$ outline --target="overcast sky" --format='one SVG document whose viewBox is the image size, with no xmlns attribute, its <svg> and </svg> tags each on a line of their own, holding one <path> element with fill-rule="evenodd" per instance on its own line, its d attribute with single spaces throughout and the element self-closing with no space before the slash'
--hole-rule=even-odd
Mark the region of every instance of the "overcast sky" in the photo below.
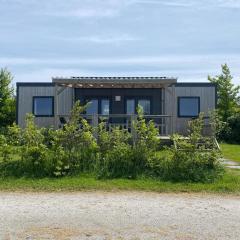
<svg viewBox="0 0 240 240">
<path fill-rule="evenodd" d="M 228 63 L 234 77 L 234 82 L 240 84 L 240 0 L 91 0 L 0 0 L 0 67 L 6 67 L 13 73 L 15 80 L 24 82 L 51 81 L 51 77 L 56 76 L 167 76 L 178 77 L 179 81 L 207 81 L 207 75 L 214 75 L 220 73 L 221 64 Z"/>
</svg>

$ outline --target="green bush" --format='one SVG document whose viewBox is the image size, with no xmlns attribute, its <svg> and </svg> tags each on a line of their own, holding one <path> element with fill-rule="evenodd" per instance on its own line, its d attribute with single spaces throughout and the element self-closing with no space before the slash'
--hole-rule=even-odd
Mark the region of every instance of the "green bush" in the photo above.
<svg viewBox="0 0 240 240">
<path fill-rule="evenodd" d="M 212 152 L 203 152 L 199 151 L 193 152 L 174 150 L 173 149 L 171 154 L 158 158 L 152 160 L 155 164 L 152 169 L 155 176 L 162 178 L 160 179 L 175 181 L 181 181 L 202 182 L 211 182 L 221 176 L 223 172 L 223 168 L 219 161 L 219 155 Z"/>
<path fill-rule="evenodd" d="M 59 147 L 63 149 L 65 153 L 65 161 L 63 161 L 66 165 L 65 167 L 69 168 L 69 173 L 80 172 L 88 172 L 94 169 L 96 162 L 98 150 L 97 142 L 93 135 L 93 131 L 92 127 L 88 124 L 86 120 L 79 115 L 84 111 L 85 107 L 80 105 L 80 102 L 76 102 L 76 103 L 72 110 L 71 115 L 69 122 L 65 124 L 63 128 L 58 130 L 54 132 L 53 145 L 58 149 Z"/>
<path fill-rule="evenodd" d="M 240 112 L 237 112 L 236 114 L 232 116 L 227 119 L 227 124 L 226 126 L 221 133 L 221 140 L 231 143 L 240 143 Z"/>
<path fill-rule="evenodd" d="M 175 146 L 161 151 L 158 150 L 159 143 L 158 132 L 153 121 L 147 121 L 144 117 L 142 109 L 138 109 L 138 115 L 133 124 L 133 128 L 131 134 L 126 130 L 115 128 L 109 131 L 104 120 L 99 124 L 97 128 L 92 128 L 88 122 L 80 116 L 86 107 L 77 102 L 73 108 L 70 119 L 62 129 L 55 130 L 51 129 L 39 128 L 35 125 L 33 115 L 27 115 L 26 120 L 26 128 L 20 129 L 16 124 L 9 128 L 6 136 L 0 135 L 0 176 L 58 177 L 85 172 L 93 174 L 99 178 L 136 178 L 143 175 L 159 178 L 167 180 L 180 181 L 207 182 L 212 181 L 221 175 L 223 168 L 219 161 L 219 153 L 214 147 L 213 137 L 206 138 L 202 136 L 203 119 L 202 115 L 197 119 L 190 122 L 188 139 L 181 137 L 183 136 L 173 135 Z"/>
<path fill-rule="evenodd" d="M 106 130 L 103 123 L 99 124 L 98 135 L 98 142 L 100 154 L 96 168 L 98 173 L 98 177 L 113 178 L 134 178 L 145 173 L 147 168 L 147 162 L 151 155 L 156 151 L 159 141 L 157 137 L 158 132 L 154 125 L 153 121 L 147 122 L 145 121 L 142 111 L 142 109 L 138 109 L 138 115 L 137 119 L 133 122 L 133 129 L 131 134 L 124 130 L 118 128 L 114 129 L 110 132 Z"/>
<path fill-rule="evenodd" d="M 2 157 L 2 161 L 5 162 L 11 159 L 11 147 L 7 142 L 7 140 L 5 136 L 4 135 L 0 135 L 0 161 Z"/>
<path fill-rule="evenodd" d="M 99 155 L 97 161 L 96 168 L 97 176 L 101 178 L 112 178 L 127 177 L 131 176 L 134 170 L 132 167 L 133 163 L 132 162 L 131 155 L 130 134 L 126 131 L 116 128 L 111 131 L 107 131 L 106 126 L 105 128 L 105 123 L 100 123 L 98 127 L 98 135 Z"/>
<path fill-rule="evenodd" d="M 149 166 L 155 176 L 159 177 L 166 180 L 179 181 L 205 182 L 209 182 L 213 181 L 222 175 L 224 169 L 220 161 L 220 154 L 218 150 L 214 147 L 213 138 L 203 137 L 201 133 L 203 126 L 203 117 L 201 114 L 198 119 L 189 122 L 189 134 L 187 139 L 182 137 L 183 136 L 175 135 L 173 136 L 173 140 L 175 144 L 173 147 L 168 149 L 169 153 L 165 155 L 157 155 L 155 154 L 149 163 Z"/>
</svg>

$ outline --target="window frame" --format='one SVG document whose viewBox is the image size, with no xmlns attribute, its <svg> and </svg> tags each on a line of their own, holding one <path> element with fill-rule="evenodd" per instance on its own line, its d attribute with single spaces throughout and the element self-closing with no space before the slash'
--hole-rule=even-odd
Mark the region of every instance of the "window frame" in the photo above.
<svg viewBox="0 0 240 240">
<path fill-rule="evenodd" d="M 97 100 L 98 102 L 97 116 L 98 115 L 104 115 L 101 113 L 102 107 L 102 101 L 105 100 L 109 101 L 109 115 L 111 114 L 112 110 L 112 102 L 110 97 L 106 97 L 92 96 L 88 96 L 88 97 L 84 99 L 84 103 L 86 104 L 90 102 L 92 101 L 90 100 Z"/>
<path fill-rule="evenodd" d="M 87 99 L 85 102 L 87 103 L 85 104 L 88 104 L 92 102 L 94 100 L 98 101 L 97 102 L 97 115 L 99 111 L 99 99 L 94 97 L 94 98 Z M 93 114 L 89 114 L 87 113 L 87 109 L 86 108 L 85 114 L 89 115 L 95 115 Z"/>
<path fill-rule="evenodd" d="M 139 100 L 146 100 L 150 101 L 150 114 L 145 114 L 148 115 L 152 115 L 153 108 L 153 104 L 152 97 L 146 96 L 140 97 L 142 96 L 126 96 L 124 102 L 124 111 L 126 115 L 127 113 L 127 100 L 134 100 L 135 107 L 134 114 L 137 114 L 137 108 L 139 104 Z"/>
<path fill-rule="evenodd" d="M 199 116 L 200 112 L 200 97 L 198 96 L 179 96 L 178 99 L 178 118 L 197 118 Z M 181 115 L 180 110 L 180 100 L 182 99 L 197 99 L 198 101 L 198 114 L 196 115 Z"/>
<path fill-rule="evenodd" d="M 55 113 L 54 104 L 54 96 L 33 96 L 32 103 L 32 114 L 36 117 L 54 117 L 54 111 Z M 35 100 L 38 99 L 42 99 L 44 98 L 50 98 L 52 102 L 52 112 L 49 116 L 49 114 L 44 115 L 42 114 L 35 114 Z"/>
</svg>

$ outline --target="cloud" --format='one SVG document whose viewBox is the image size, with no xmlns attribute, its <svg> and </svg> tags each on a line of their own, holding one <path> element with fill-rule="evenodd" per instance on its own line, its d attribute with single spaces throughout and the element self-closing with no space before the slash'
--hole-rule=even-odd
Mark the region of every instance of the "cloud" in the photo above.
<svg viewBox="0 0 240 240">
<path fill-rule="evenodd" d="M 81 9 L 65 11 L 59 11 L 43 12 L 44 15 L 47 15 L 59 17 L 71 17 L 84 18 L 88 18 L 95 17 L 93 18 L 109 17 L 113 17 L 119 14 L 119 11 L 116 9 L 105 9 L 105 10 L 86 8 L 81 8 Z"/>
<path fill-rule="evenodd" d="M 14 76 L 14 83 L 19 82 L 49 82 L 53 76 L 77 76 L 81 75 L 83 76 L 88 75 L 92 75 L 93 73 L 89 71 L 79 69 L 70 68 L 66 69 L 58 68 L 49 68 L 45 67 L 47 68 L 42 68 L 35 70 L 27 70 L 19 72 L 16 69 Z"/>
<path fill-rule="evenodd" d="M 114 17 L 119 16 L 121 12 L 126 6 L 130 5 L 132 0 L 91 0 L 93 1 L 83 0 L 80 1 L 76 0 L 68 0 L 68 1 L 61 4 L 60 5 L 58 0 L 54 0 L 55 4 L 48 4 L 43 11 L 37 12 L 44 15 L 46 15 L 58 17 L 65 17 L 82 18 L 80 19 L 89 18 L 110 18 Z"/>
<path fill-rule="evenodd" d="M 176 7 L 190 7 L 194 5 L 194 2 L 190 1 L 186 2 L 188 1 L 177 1 L 173 0 L 175 1 L 167 0 L 169 1 L 165 0 L 136 0 L 135 3 L 140 4 L 158 4 L 167 6 Z"/>
<path fill-rule="evenodd" d="M 120 66 L 118 65 L 126 66 L 130 65 L 149 66 L 157 66 L 161 67 L 163 65 L 169 66 L 173 64 L 180 66 L 184 65 L 185 66 L 196 64 L 205 64 L 206 66 L 210 64 L 230 62 L 236 64 L 240 64 L 240 55 L 235 54 L 229 55 L 215 54 L 210 55 L 173 55 L 151 56 L 125 57 L 112 57 L 90 58 L 86 57 L 76 58 L 23 58 L 14 57 L 12 58 L 6 57 L 0 57 L 0 65 L 10 65 L 14 66 L 33 65 L 75 65 L 90 66 L 88 65 L 103 66 L 107 65 L 110 66 Z"/>
<path fill-rule="evenodd" d="M 179 77 L 180 81 L 203 81 L 207 79 L 207 75 L 216 75 L 220 73 L 220 65 L 224 63 L 229 64 L 232 73 L 234 77 L 234 84 L 240 84 L 239 76 L 240 78 L 240 55 L 164 55 L 155 57 L 151 56 L 133 57 L 111 58 L 51 58 L 47 59 L 29 58 L 0 58 L 0 65 L 8 67 L 16 77 L 15 81 L 50 81 L 52 76 L 170 76 Z M 28 69 L 35 69 L 32 71 Z"/>
<path fill-rule="evenodd" d="M 20 10 L 23 15 L 43 15 L 57 17 L 62 17 L 85 18 L 105 18 L 114 17 L 120 14 L 121 10 L 122 10 L 134 0 L 80 0 L 82 1 L 76 0 L 61 1 L 57 0 L 41 0 L 43 1 L 35 0 L 0 0 L 1 9 L 7 9 L 10 14 Z"/>
<path fill-rule="evenodd" d="M 125 42 L 133 42 L 138 41 L 141 39 L 136 37 L 135 37 L 125 34 L 119 34 L 117 35 L 110 35 L 102 36 L 94 35 L 90 36 L 72 37 L 54 37 L 58 40 L 61 40 L 73 42 L 84 42 L 88 43 L 105 44 L 119 44 Z"/>
<path fill-rule="evenodd" d="M 238 0 L 218 0 L 220 7 L 233 8 L 240 8 L 240 1 Z"/>
<path fill-rule="evenodd" d="M 196 0 L 151 0 L 135 0 L 135 3 L 138 4 L 160 5 L 172 7 L 181 7 L 185 8 L 186 7 L 205 8 L 217 8 L 215 7 L 224 8 L 240 8 L 240 0 L 200 0 L 202 1 Z"/>
</svg>

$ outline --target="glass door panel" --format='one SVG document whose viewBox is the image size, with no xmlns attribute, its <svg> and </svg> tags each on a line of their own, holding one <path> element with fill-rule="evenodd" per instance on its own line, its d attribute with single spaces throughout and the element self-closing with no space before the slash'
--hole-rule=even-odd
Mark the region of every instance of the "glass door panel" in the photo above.
<svg viewBox="0 0 240 240">
<path fill-rule="evenodd" d="M 150 115 L 150 100 L 145 99 L 141 99 L 138 101 L 138 105 L 142 107 L 143 109 L 143 113 L 146 115 Z"/>
<path fill-rule="evenodd" d="M 88 106 L 86 110 L 86 114 L 89 115 L 99 114 L 98 113 L 98 99 L 91 99 L 88 104 Z"/>
<path fill-rule="evenodd" d="M 110 104 L 108 99 L 102 99 L 101 102 L 101 114 L 105 115 L 109 115 L 110 111 Z"/>
<path fill-rule="evenodd" d="M 126 114 L 131 115 L 131 114 L 135 114 L 135 100 L 133 99 L 128 99 L 126 102 Z"/>
</svg>

